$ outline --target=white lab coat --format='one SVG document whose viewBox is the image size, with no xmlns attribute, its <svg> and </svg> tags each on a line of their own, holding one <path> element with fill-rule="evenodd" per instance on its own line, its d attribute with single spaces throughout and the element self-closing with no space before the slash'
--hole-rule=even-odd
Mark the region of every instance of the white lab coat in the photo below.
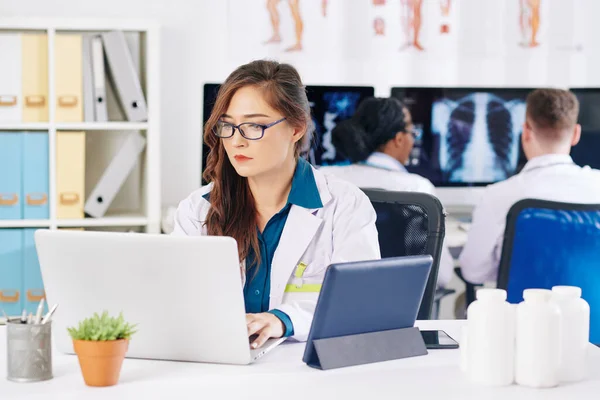
<svg viewBox="0 0 600 400">
<path fill-rule="evenodd" d="M 348 181 L 361 188 L 366 188 L 381 189 L 391 191 L 397 191 L 420 192 L 430 194 L 435 196 L 435 187 L 429 180 L 417 174 L 409 173 L 401 163 L 392 157 L 386 154 L 378 152 L 374 152 L 363 164 L 355 164 L 344 166 L 331 166 L 321 167 L 320 170 L 328 175 L 333 175 Z M 451 279 L 454 267 L 454 261 L 447 247 L 443 244 L 438 273 L 438 278 L 437 283 L 439 287 L 445 287 Z"/>
<path fill-rule="evenodd" d="M 582 168 L 574 164 L 570 156 L 554 154 L 537 157 L 529 161 L 520 173 L 504 181 L 488 186 L 474 211 L 472 224 L 469 230 L 467 242 L 459 258 L 462 272 L 465 279 L 473 283 L 496 282 L 502 247 L 506 218 L 509 210 L 517 201 L 528 198 L 581 204 L 600 203 L 600 171 L 586 167 Z"/>
<path fill-rule="evenodd" d="M 379 259 L 380 255 L 377 230 L 375 225 L 376 214 L 367 196 L 355 186 L 333 177 L 327 177 L 317 170 L 312 169 L 323 207 L 318 209 L 307 209 L 292 204 L 278 247 L 275 252 L 271 266 L 270 285 L 271 289 L 269 308 L 281 310 L 290 317 L 294 330 L 293 339 L 304 342 L 307 338 L 319 293 L 286 293 L 285 289 L 287 284 L 321 284 L 327 267 L 334 263 Z M 197 190 L 180 203 L 175 216 L 174 235 L 206 235 L 207 231 L 204 222 L 211 204 L 203 196 L 211 190 L 212 184 Z M 301 280 L 294 276 L 297 265 L 301 262 L 305 263 L 307 267 Z"/>
</svg>

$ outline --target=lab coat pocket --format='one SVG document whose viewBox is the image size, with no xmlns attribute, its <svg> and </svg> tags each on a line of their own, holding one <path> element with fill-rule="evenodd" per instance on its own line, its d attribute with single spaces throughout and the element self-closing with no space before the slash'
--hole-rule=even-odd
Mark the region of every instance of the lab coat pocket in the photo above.
<svg viewBox="0 0 600 400">
<path fill-rule="evenodd" d="M 304 277 L 310 277 L 321 276 L 321 282 L 322 280 L 322 276 L 324 276 L 325 272 L 331 261 L 331 253 L 327 249 L 322 246 L 315 246 L 315 248 L 309 249 L 312 251 L 307 251 L 304 256 L 299 265 L 303 264 L 307 266 L 304 271 Z M 297 270 L 294 272 L 298 272 Z"/>
<path fill-rule="evenodd" d="M 312 280 L 317 279 L 319 283 L 321 283 L 326 270 L 329 265 L 329 263 L 324 260 L 319 260 L 318 262 L 314 262 L 308 263 L 304 272 L 302 276 L 305 280 Z"/>
<path fill-rule="evenodd" d="M 325 263 L 312 263 L 308 264 L 304 262 L 300 262 L 296 267 L 293 274 L 290 278 L 286 287 L 286 293 L 319 293 L 320 291 L 326 267 Z"/>
</svg>

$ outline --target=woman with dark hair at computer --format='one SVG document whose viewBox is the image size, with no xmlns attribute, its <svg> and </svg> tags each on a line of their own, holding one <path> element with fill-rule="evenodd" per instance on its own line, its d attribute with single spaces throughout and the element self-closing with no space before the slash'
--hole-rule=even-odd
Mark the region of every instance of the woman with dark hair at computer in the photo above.
<svg viewBox="0 0 600 400">
<path fill-rule="evenodd" d="M 332 263 L 376 259 L 380 258 L 375 212 L 367 196 L 355 186 L 333 177 L 326 177 L 299 156 L 306 144 L 312 125 L 309 104 L 304 86 L 297 71 L 291 65 L 268 61 L 254 61 L 235 70 L 220 88 L 210 117 L 205 125 L 204 140 L 210 151 L 204 176 L 210 184 L 194 192 L 178 206 L 175 218 L 174 235 L 201 235 L 230 236 L 237 240 L 247 318 L 248 336 L 259 334 L 252 344 L 253 349 L 262 346 L 267 339 L 288 336 L 300 341 L 307 339 L 318 295 L 327 267 Z"/>
<path fill-rule="evenodd" d="M 411 116 L 409 111 L 400 100 L 393 98 L 368 98 L 361 103 L 352 118 L 341 122 L 332 131 L 332 141 L 337 151 L 352 161 L 353 165 L 323 167 L 319 169 L 326 174 L 331 174 L 348 181 L 362 188 L 374 188 L 392 191 L 411 191 L 435 194 L 435 188 L 428 179 L 407 171 L 405 167 L 409 160 L 414 145 L 415 135 Z M 448 250 L 444 245 L 438 275 L 438 287 L 447 285 L 452 275 L 453 261 Z"/>
</svg>

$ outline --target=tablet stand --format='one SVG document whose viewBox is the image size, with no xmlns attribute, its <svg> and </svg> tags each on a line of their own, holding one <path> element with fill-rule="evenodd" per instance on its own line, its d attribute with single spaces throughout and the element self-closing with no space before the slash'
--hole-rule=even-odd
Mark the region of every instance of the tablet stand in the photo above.
<svg viewBox="0 0 600 400">
<path fill-rule="evenodd" d="M 309 365 L 324 370 L 406 358 L 428 354 L 424 341 L 418 328 L 411 327 L 400 329 L 382 331 L 330 338 L 313 340 L 316 363 Z"/>
</svg>

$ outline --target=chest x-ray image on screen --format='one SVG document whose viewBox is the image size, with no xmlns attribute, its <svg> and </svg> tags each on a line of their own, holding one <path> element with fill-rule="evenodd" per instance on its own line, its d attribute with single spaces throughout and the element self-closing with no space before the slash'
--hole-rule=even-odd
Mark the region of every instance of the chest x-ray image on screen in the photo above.
<svg viewBox="0 0 600 400">
<path fill-rule="evenodd" d="M 588 166 L 595 169 L 600 169 L 600 114 L 598 110 L 600 106 L 600 89 L 596 88 L 591 88 L 587 89 L 571 89 L 580 102 L 580 111 L 578 121 L 582 128 L 581 137 L 579 143 L 571 149 L 571 155 L 575 163 L 581 166 Z"/>
<path fill-rule="evenodd" d="M 415 129 L 419 133 L 407 167 L 409 171 L 422 175 L 430 180 L 437 186 L 477 186 L 501 181 L 515 174 L 524 157 L 521 150 L 520 137 L 525 119 L 526 105 L 525 101 L 530 89 L 495 88 L 393 88 L 391 95 L 403 101 L 411 112 Z"/>
<path fill-rule="evenodd" d="M 432 106 L 432 134 L 440 137 L 439 163 L 444 179 L 450 182 L 494 182 L 506 179 L 513 174 L 517 166 L 520 144 L 520 136 L 525 119 L 525 102 L 523 98 L 501 97 L 493 93 L 480 91 L 463 95 L 450 93 L 446 96 L 435 101 Z"/>
</svg>

